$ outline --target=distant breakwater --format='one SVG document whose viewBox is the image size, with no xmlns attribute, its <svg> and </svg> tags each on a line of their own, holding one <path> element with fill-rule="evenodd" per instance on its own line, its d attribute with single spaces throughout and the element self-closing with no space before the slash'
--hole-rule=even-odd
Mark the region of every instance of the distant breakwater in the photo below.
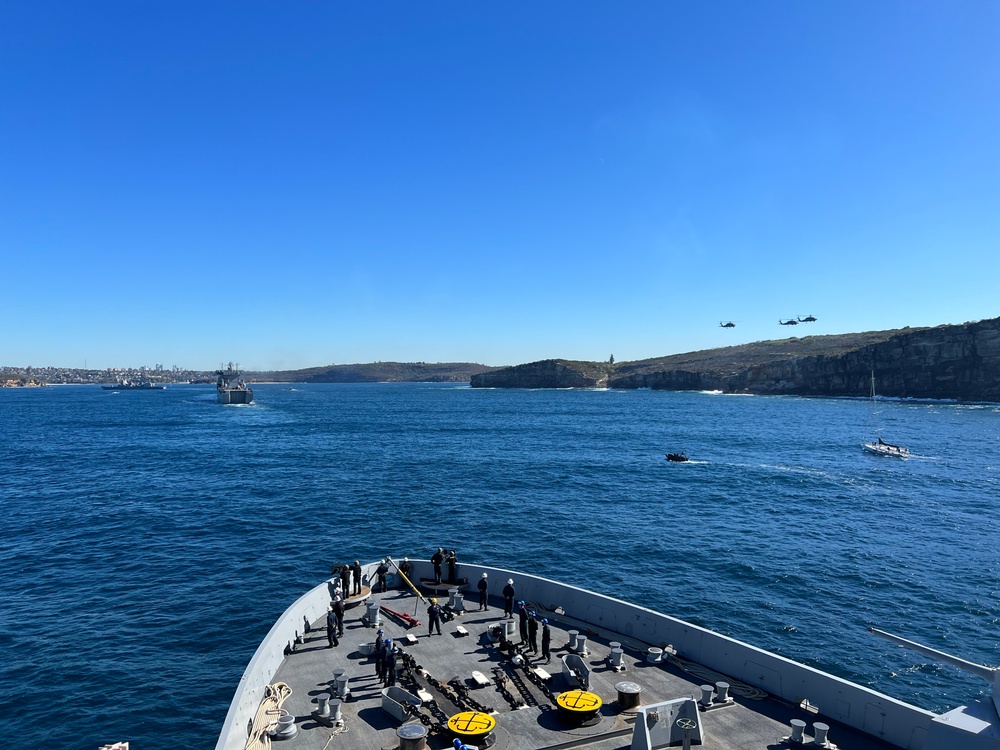
<svg viewBox="0 0 1000 750">
<path fill-rule="evenodd" d="M 991 402 L 1000 401 L 1000 317 L 966 324 L 875 332 L 784 339 L 633 362 L 604 363 L 546 360 L 472 375 L 470 384 L 475 388 L 593 388 L 673 390 L 715 390 L 731 393 L 840 397 L 870 395 L 873 372 L 879 396 Z"/>
</svg>

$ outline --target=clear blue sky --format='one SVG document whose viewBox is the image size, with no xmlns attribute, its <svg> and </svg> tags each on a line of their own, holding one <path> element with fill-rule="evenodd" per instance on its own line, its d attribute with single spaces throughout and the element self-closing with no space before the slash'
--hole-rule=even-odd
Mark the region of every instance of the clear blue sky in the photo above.
<svg viewBox="0 0 1000 750">
<path fill-rule="evenodd" d="M 963 322 L 1000 315 L 1000 4 L 989 0 L 865 2 L 285 2 L 87 1 L 12 0 L 0 4 L 0 334 L 0 364 L 108 367 L 161 363 L 205 370 L 232 359 L 253 370 L 382 360 L 513 364 L 551 357 L 630 360 L 769 338 Z M 779 327 L 778 318 L 817 315 L 811 325 Z"/>
</svg>

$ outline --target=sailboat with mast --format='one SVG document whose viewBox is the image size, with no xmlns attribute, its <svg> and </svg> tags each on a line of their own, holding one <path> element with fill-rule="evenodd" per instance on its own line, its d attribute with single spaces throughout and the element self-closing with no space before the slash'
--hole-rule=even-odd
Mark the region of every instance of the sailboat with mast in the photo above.
<svg viewBox="0 0 1000 750">
<path fill-rule="evenodd" d="M 909 450 L 904 447 L 884 441 L 881 435 L 881 427 L 876 424 L 872 437 L 863 441 L 862 446 L 864 452 L 874 455 L 901 458 L 909 458 Z M 875 382 L 874 371 L 872 371 L 871 380 L 871 414 L 877 418 Z"/>
</svg>

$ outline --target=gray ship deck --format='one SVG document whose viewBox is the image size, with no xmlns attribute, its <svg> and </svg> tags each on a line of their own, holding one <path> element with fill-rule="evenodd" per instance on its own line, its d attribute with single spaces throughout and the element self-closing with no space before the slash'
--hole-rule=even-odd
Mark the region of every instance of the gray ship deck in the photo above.
<svg viewBox="0 0 1000 750">
<path fill-rule="evenodd" d="M 822 721 L 830 726 L 829 741 L 846 750 L 873 750 L 891 747 L 824 717 L 769 697 L 752 699 L 724 675 L 690 674 L 668 660 L 656 665 L 646 661 L 646 645 L 610 633 L 588 632 L 590 691 L 603 698 L 599 721 L 589 727 L 564 725 L 555 706 L 536 685 L 524 679 L 523 684 L 538 704 L 514 711 L 497 687 L 493 670 L 506 660 L 486 634 L 488 626 L 500 622 L 503 607 L 491 598 L 489 611 L 477 611 L 476 595 L 468 595 L 467 611 L 442 625 L 443 636 L 427 637 L 426 608 L 411 592 L 393 590 L 372 597 L 390 609 L 415 615 L 422 624 L 411 629 L 383 613 L 384 632 L 432 676 L 444 684 L 456 677 L 467 682 L 475 669 L 493 681 L 490 685 L 469 691 L 471 697 L 491 710 L 497 722 L 494 749 L 586 747 L 601 750 L 631 747 L 636 710 L 624 711 L 618 703 L 617 683 L 628 681 L 640 685 L 642 705 L 701 695 L 700 685 L 718 680 L 729 680 L 734 704 L 700 712 L 705 735 L 702 747 L 712 750 L 776 749 L 791 746 L 785 739 L 790 733 L 790 719 L 805 720 L 807 747 L 812 747 L 813 722 Z M 376 677 L 373 657 L 361 655 L 359 645 L 374 641 L 374 629 L 361 622 L 367 608 L 363 604 L 348 610 L 345 635 L 337 648 L 328 648 L 324 621 L 317 621 L 279 668 L 272 682 L 286 682 L 293 691 L 281 707 L 296 718 L 297 736 L 276 744 L 306 750 L 331 750 L 338 747 L 360 750 L 380 750 L 400 747 L 399 722 L 381 709 L 381 685 Z M 549 687 L 554 695 L 577 686 L 562 675 L 561 656 L 568 654 L 568 633 L 575 623 L 549 615 L 552 631 L 552 662 L 535 664 L 553 675 Z M 342 704 L 343 727 L 328 728 L 310 715 L 317 708 L 316 696 L 334 692 L 334 669 L 345 669 L 351 698 Z M 419 685 L 437 700 L 439 721 L 462 710 L 422 679 Z M 623 643 L 625 671 L 615 671 L 608 665 L 609 641 Z M 431 734 L 426 739 L 431 750 L 450 748 L 454 734 Z M 397 685 L 412 692 L 416 690 L 401 668 Z M 406 635 L 416 636 L 416 643 L 407 644 Z M 456 632 L 459 625 L 469 631 L 467 636 Z M 511 684 L 511 693 L 521 695 Z"/>
</svg>

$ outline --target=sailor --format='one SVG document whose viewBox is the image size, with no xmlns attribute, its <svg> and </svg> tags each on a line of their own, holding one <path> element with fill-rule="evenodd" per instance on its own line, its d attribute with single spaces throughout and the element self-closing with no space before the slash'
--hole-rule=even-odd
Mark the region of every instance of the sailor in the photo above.
<svg viewBox="0 0 1000 750">
<path fill-rule="evenodd" d="M 341 567 L 340 575 L 342 592 L 345 598 L 350 596 L 351 586 L 351 568 L 346 564 Z"/>
<path fill-rule="evenodd" d="M 457 557 L 456 550 L 452 549 L 447 555 L 446 560 L 448 567 L 448 583 L 455 583 L 456 579 Z"/>
<path fill-rule="evenodd" d="M 538 624 L 535 611 L 530 611 L 527 625 L 528 631 L 528 640 L 530 653 L 538 654 L 538 642 L 537 638 L 538 632 Z"/>
<path fill-rule="evenodd" d="M 328 648 L 332 648 L 339 645 L 339 641 L 337 633 L 337 619 L 334 610 L 334 604 L 332 601 L 328 607 L 327 620 L 327 635 L 329 644 Z"/>
<path fill-rule="evenodd" d="M 484 571 L 477 585 L 479 592 L 479 607 L 480 611 L 488 611 L 488 574 Z"/>
<path fill-rule="evenodd" d="M 545 659 L 547 664 L 551 661 L 550 646 L 551 637 L 548 618 L 543 618 L 542 621 L 541 647 L 542 655 Z"/>
<path fill-rule="evenodd" d="M 385 665 L 385 648 L 383 636 L 383 630 L 379 629 L 377 632 L 374 651 L 376 675 L 380 683 L 384 681 Z"/>
<path fill-rule="evenodd" d="M 394 686 L 396 682 L 396 664 L 398 652 L 398 648 L 394 645 L 390 645 L 386 655 L 386 686 Z M 387 644 L 392 644 L 391 641 L 387 640 Z"/>
<path fill-rule="evenodd" d="M 528 641 L 528 611 L 526 607 L 525 602 L 522 600 L 518 602 L 519 631 L 521 642 L 526 644 Z"/>
<path fill-rule="evenodd" d="M 388 567 L 384 560 L 382 560 L 376 570 L 377 580 L 378 581 L 377 588 L 378 592 L 383 593 L 387 592 L 387 585 L 386 581 L 387 579 Z"/>
<path fill-rule="evenodd" d="M 381 673 L 378 677 L 383 684 L 387 683 L 388 675 L 388 664 L 391 652 L 393 647 L 391 638 L 387 638 L 383 643 L 381 651 Z"/>
<path fill-rule="evenodd" d="M 335 596 L 331 606 L 336 618 L 338 634 L 340 636 L 344 636 L 344 626 L 345 606 L 341 595 Z"/>
<path fill-rule="evenodd" d="M 430 558 L 433 565 L 435 585 L 440 585 L 442 581 L 442 564 L 445 557 L 443 548 L 439 547 L 436 553 Z"/>
<path fill-rule="evenodd" d="M 351 569 L 353 577 L 353 595 L 356 596 L 361 594 L 362 590 L 362 569 L 359 561 L 356 559 Z"/>
<path fill-rule="evenodd" d="M 437 598 L 430 598 L 430 604 L 427 610 L 428 618 L 428 626 L 429 628 L 428 637 L 430 637 L 435 629 L 436 628 L 438 634 L 441 635 L 441 630 L 440 621 L 442 612 L 438 602 Z"/>
<path fill-rule="evenodd" d="M 410 558 L 404 557 L 402 562 L 399 565 L 399 572 L 403 574 L 404 579 L 403 580 L 404 586 L 407 581 L 414 581 L 410 576 L 410 571 L 414 568 L 410 563 Z"/>
<path fill-rule="evenodd" d="M 504 616 L 509 618 L 513 616 L 513 602 L 515 594 L 514 581 L 510 577 L 502 591 L 502 593 L 504 600 Z"/>
</svg>

